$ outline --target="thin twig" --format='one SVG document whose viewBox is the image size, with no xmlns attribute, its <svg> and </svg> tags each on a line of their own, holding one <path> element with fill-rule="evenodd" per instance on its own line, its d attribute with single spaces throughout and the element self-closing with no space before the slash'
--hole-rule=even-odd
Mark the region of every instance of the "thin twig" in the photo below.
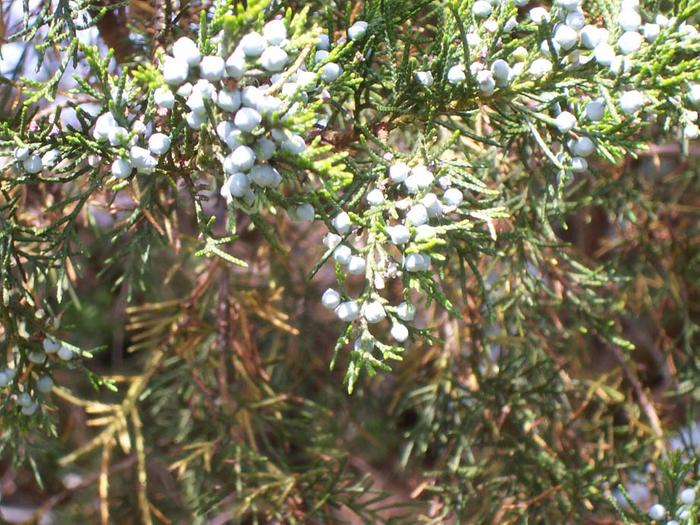
<svg viewBox="0 0 700 525">
<path fill-rule="evenodd" d="M 109 465 L 113 446 L 113 442 L 110 441 L 105 443 L 102 450 L 101 465 L 99 475 L 99 488 L 98 486 L 100 516 L 102 525 L 109 525 L 109 502 L 108 498 L 109 486 Z"/>
<path fill-rule="evenodd" d="M 68 498 L 76 491 L 92 486 L 100 477 L 101 472 L 96 472 L 82 479 L 79 483 L 52 496 L 39 506 L 31 518 L 24 523 L 24 525 L 39 523 L 42 517 L 53 508 Z M 111 475 L 129 469 L 136 461 L 136 457 L 132 455 L 111 466 L 107 474 Z"/>
<path fill-rule="evenodd" d="M 142 522 L 145 525 L 151 525 L 152 521 L 147 492 L 147 476 L 144 440 L 142 430 L 142 423 L 138 414 L 138 410 L 135 406 L 131 413 L 131 417 L 134 434 L 134 441 L 137 458 L 137 473 L 138 477 L 137 481 L 138 503 L 141 512 Z"/>
<path fill-rule="evenodd" d="M 228 269 L 225 265 L 221 270 L 219 297 L 217 309 L 217 328 L 216 347 L 218 354 L 219 365 L 218 370 L 219 395 L 223 406 L 227 406 L 229 398 L 228 393 L 228 384 L 227 361 L 226 357 L 227 351 L 230 347 L 229 343 L 231 334 L 230 319 L 229 283 L 230 281 Z"/>
<path fill-rule="evenodd" d="M 663 445 L 663 432 L 658 415 L 652 403 L 648 397 L 635 371 L 629 366 L 621 349 L 615 345 L 610 348 L 614 357 L 621 367 L 626 378 L 629 381 L 648 420 L 655 436 L 655 443 L 657 450 L 661 455 L 665 455 L 665 449 Z"/>
</svg>

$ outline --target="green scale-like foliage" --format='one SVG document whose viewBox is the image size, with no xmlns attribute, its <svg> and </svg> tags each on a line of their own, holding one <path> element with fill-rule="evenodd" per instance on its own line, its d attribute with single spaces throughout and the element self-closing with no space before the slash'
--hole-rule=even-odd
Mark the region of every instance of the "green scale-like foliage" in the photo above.
<svg viewBox="0 0 700 525">
<path fill-rule="evenodd" d="M 584 45 L 582 31 L 572 49 L 564 49 L 556 33 L 577 2 L 493 2 L 488 5 L 472 0 L 129 2 L 59 1 L 4 5 L 5 38 L 28 48 L 12 72 L 3 67 L 0 194 L 0 416 L 2 450 L 36 516 L 51 512 L 58 522 L 145 523 L 603 523 L 696 523 L 699 510 L 678 495 L 698 483 L 699 295 L 697 122 L 700 58 L 699 1 L 582 1 L 584 22 L 606 29 L 617 60 L 609 67 Z M 267 113 L 253 102 L 261 122 L 226 138 L 218 124 L 235 121 L 238 113 L 205 96 L 196 120 L 184 82 L 196 83 L 204 68 L 189 65 L 186 81 L 171 82 L 167 66 L 179 38 L 191 37 L 201 54 L 229 59 L 251 31 L 265 32 L 274 18 L 286 27 L 285 65 L 273 72 L 255 55 L 244 58 L 246 72 L 211 81 L 218 93 L 256 86 L 277 105 Z M 660 31 L 627 57 L 619 55 L 620 17 L 631 9 Z M 235 150 L 244 144 L 254 153 L 254 166 L 274 167 L 279 183 L 258 183 L 250 166 L 230 168 Z M 148 150 L 150 133 L 163 133 L 170 142 L 149 167 L 137 167 L 134 145 Z M 98 132 L 106 114 L 127 134 L 113 139 Z M 604 104 L 601 119 L 587 117 L 591 100 Z M 262 141 L 274 142 L 274 153 L 263 159 Z M 25 161 L 29 155 L 44 159 L 38 171 Z M 124 176 L 112 167 L 119 160 L 130 161 Z M 573 125 L 562 130 L 562 112 L 572 113 Z M 396 226 L 406 226 L 408 239 L 399 243 Z M 536 7 L 547 9 L 549 19 L 532 17 Z M 163 93 L 173 96 L 172 108 L 158 102 Z M 506 63 L 507 79 L 496 72 Z"/>
</svg>

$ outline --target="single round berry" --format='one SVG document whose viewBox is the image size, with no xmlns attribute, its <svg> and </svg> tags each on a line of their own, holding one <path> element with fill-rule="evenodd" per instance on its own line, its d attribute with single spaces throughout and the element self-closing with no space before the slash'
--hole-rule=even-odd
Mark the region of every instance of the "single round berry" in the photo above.
<svg viewBox="0 0 700 525">
<path fill-rule="evenodd" d="M 49 376 L 42 376 L 36 381 L 37 390 L 40 392 L 45 393 L 49 392 L 53 389 L 54 383 L 53 379 Z"/>
<path fill-rule="evenodd" d="M 482 26 L 485 31 L 489 33 L 496 33 L 500 27 L 498 21 L 494 19 L 488 19 L 483 22 Z M 508 21 L 502 26 L 504 32 L 510 31 L 507 28 Z M 517 26 L 517 20 L 516 23 Z"/>
<path fill-rule="evenodd" d="M 284 20 L 278 20 L 273 20 L 266 23 L 263 28 L 263 35 L 266 41 L 272 45 L 280 45 L 287 37 L 287 29 Z"/>
<path fill-rule="evenodd" d="M 40 351 L 36 350 L 29 353 L 28 358 L 29 361 L 35 364 L 41 364 L 45 362 L 46 360 L 46 354 L 42 351 Z"/>
<path fill-rule="evenodd" d="M 234 173 L 228 178 L 227 183 L 229 191 L 232 196 L 240 198 L 245 196 L 250 189 L 250 183 L 249 179 L 246 174 L 242 173 Z"/>
<path fill-rule="evenodd" d="M 531 9 L 528 14 L 531 20 L 536 24 L 540 24 L 543 22 L 547 22 L 551 19 L 549 13 L 544 7 L 536 7 Z"/>
<path fill-rule="evenodd" d="M 491 66 L 491 71 L 494 77 L 499 83 L 503 83 L 508 81 L 510 77 L 511 73 L 511 69 L 508 63 L 504 60 L 498 58 Z"/>
<path fill-rule="evenodd" d="M 660 504 L 654 504 L 650 509 L 648 513 L 650 517 L 655 520 L 659 520 L 663 519 L 666 515 L 666 510 L 664 506 Z"/>
<path fill-rule="evenodd" d="M 434 81 L 432 73 L 429 71 L 417 71 L 415 74 L 416 79 L 419 83 L 425 87 L 430 87 Z"/>
<path fill-rule="evenodd" d="M 448 70 L 447 77 L 448 82 L 454 85 L 461 84 L 465 82 L 466 78 L 464 67 L 460 65 L 455 65 Z"/>
<path fill-rule="evenodd" d="M 178 87 L 176 91 L 176 95 L 186 99 L 190 96 L 193 90 L 193 87 L 191 83 L 187 82 Z"/>
<path fill-rule="evenodd" d="M 169 88 L 165 87 L 160 87 L 154 91 L 154 103 L 161 108 L 170 109 L 174 106 L 175 100 L 175 96 Z"/>
<path fill-rule="evenodd" d="M 494 92 L 496 87 L 496 83 L 490 70 L 480 70 L 476 76 L 476 80 L 479 85 L 479 89 L 482 93 L 486 94 L 490 94 Z"/>
<path fill-rule="evenodd" d="M 594 59 L 601 65 L 605 66 L 609 66 L 612 62 L 615 56 L 615 52 L 614 48 L 610 45 L 603 42 L 596 46 L 593 52 Z"/>
<path fill-rule="evenodd" d="M 536 78 L 540 78 L 546 75 L 551 71 L 553 67 L 552 63 L 547 59 L 541 58 L 533 61 L 528 71 L 530 75 Z"/>
<path fill-rule="evenodd" d="M 25 160 L 29 157 L 30 153 L 30 149 L 27 147 L 17 147 L 14 151 L 13 156 L 14 154 L 15 159 L 21 162 Z"/>
<path fill-rule="evenodd" d="M 573 11 L 575 12 L 568 13 L 565 20 L 566 25 L 579 32 L 585 25 L 585 17 L 583 12 L 577 11 Z"/>
<path fill-rule="evenodd" d="M 581 0 L 555 0 L 556 5 L 565 9 L 569 11 L 573 11 L 580 8 Z"/>
<path fill-rule="evenodd" d="M 52 338 L 48 336 L 43 339 L 42 345 L 45 353 L 50 354 L 56 353 L 62 345 Z"/>
<path fill-rule="evenodd" d="M 166 135 L 162 133 L 155 133 L 150 136 L 148 142 L 149 150 L 153 153 L 157 155 L 161 155 L 167 152 L 171 145 L 171 139 Z"/>
<path fill-rule="evenodd" d="M 204 99 L 199 91 L 193 91 L 187 99 L 186 101 L 186 105 L 192 112 L 197 113 L 203 116 L 207 115 L 206 114 L 206 107 Z"/>
<path fill-rule="evenodd" d="M 661 27 L 657 24 L 649 23 L 644 25 L 642 29 L 642 33 L 646 41 L 649 42 L 655 41 L 661 31 Z"/>
<path fill-rule="evenodd" d="M 324 246 L 331 250 L 335 249 L 342 241 L 342 237 L 338 235 L 331 232 L 328 232 L 324 237 L 323 242 Z"/>
<path fill-rule="evenodd" d="M 434 217 L 438 216 L 442 214 L 442 204 L 434 193 L 431 192 L 424 195 L 420 202 L 426 209 L 429 217 Z"/>
<path fill-rule="evenodd" d="M 444 203 L 450 206 L 459 206 L 463 200 L 463 194 L 459 189 L 455 188 L 451 188 L 446 190 L 443 196 Z"/>
<path fill-rule="evenodd" d="M 415 175 L 411 174 L 405 179 L 404 184 L 408 193 L 413 194 L 418 193 L 421 189 L 418 183 L 418 179 Z"/>
<path fill-rule="evenodd" d="M 296 207 L 295 212 L 296 217 L 299 221 L 310 222 L 314 220 L 315 214 L 315 208 L 310 204 L 306 203 Z"/>
<path fill-rule="evenodd" d="M 249 107 L 243 107 L 237 111 L 234 120 L 234 125 L 243 131 L 249 132 L 256 128 L 261 122 L 262 118 L 259 112 Z"/>
<path fill-rule="evenodd" d="M 392 243 L 396 245 L 402 245 L 408 243 L 410 239 L 410 232 L 407 226 L 401 225 L 396 225 L 387 227 L 387 232 L 389 235 Z"/>
<path fill-rule="evenodd" d="M 26 172 L 30 174 L 35 174 L 40 172 L 43 168 L 43 162 L 40 156 L 35 154 L 31 154 L 27 159 L 23 161 L 23 167 Z"/>
<path fill-rule="evenodd" d="M 581 157 L 574 157 L 571 161 L 571 170 L 574 172 L 585 172 L 588 168 L 588 163 L 585 158 Z"/>
<path fill-rule="evenodd" d="M 431 186 L 435 179 L 433 174 L 426 166 L 422 165 L 416 165 L 411 170 L 411 178 L 412 176 L 416 185 L 419 189 L 425 189 Z"/>
<path fill-rule="evenodd" d="M 356 21 L 348 30 L 348 37 L 353 41 L 361 39 L 366 33 L 368 27 L 368 23 L 364 21 Z"/>
<path fill-rule="evenodd" d="M 225 72 L 225 63 L 223 58 L 218 56 L 206 56 L 202 58 L 200 65 L 200 74 L 202 78 L 212 82 L 221 80 L 224 76 Z"/>
<path fill-rule="evenodd" d="M 264 51 L 260 57 L 260 63 L 265 70 L 275 72 L 281 71 L 288 62 L 289 58 L 287 53 L 281 48 L 277 46 L 271 46 L 264 50 Z"/>
<path fill-rule="evenodd" d="M 643 92 L 636 90 L 632 90 L 623 93 L 620 97 L 619 101 L 621 110 L 628 115 L 632 115 L 639 111 L 644 105 L 646 99 Z"/>
<path fill-rule="evenodd" d="M 247 66 L 246 63 L 246 55 L 241 51 L 236 51 L 229 56 L 225 63 L 226 74 L 231 77 L 238 80 L 242 78 L 246 71 Z"/>
<path fill-rule="evenodd" d="M 332 62 L 324 64 L 321 70 L 320 76 L 323 81 L 328 82 L 332 82 L 339 78 L 343 71 L 342 67 L 336 63 Z"/>
<path fill-rule="evenodd" d="M 219 92 L 216 103 L 220 108 L 224 110 L 232 113 L 236 111 L 240 108 L 241 104 L 241 92 L 238 90 L 223 90 Z"/>
<path fill-rule="evenodd" d="M 275 168 L 268 164 L 257 164 L 250 170 L 249 177 L 252 183 L 262 187 L 276 187 L 281 183 L 282 179 L 280 174 Z"/>
<path fill-rule="evenodd" d="M 367 321 L 372 324 L 375 324 L 380 322 L 386 318 L 386 312 L 382 304 L 377 301 L 371 301 L 364 304 L 362 310 L 363 315 Z"/>
<path fill-rule="evenodd" d="M 330 40 L 329 35 L 325 34 L 322 34 L 318 36 L 318 37 L 316 45 L 317 49 L 322 50 L 328 50 L 330 47 Z"/>
<path fill-rule="evenodd" d="M 122 179 L 126 178 L 130 175 L 132 170 L 132 166 L 131 162 L 127 159 L 122 158 L 118 158 L 113 161 L 111 168 L 111 174 L 117 178 Z"/>
<path fill-rule="evenodd" d="M 370 206 L 378 206 L 382 204 L 385 200 L 384 193 L 379 189 L 376 188 L 367 193 L 366 199 Z"/>
<path fill-rule="evenodd" d="M 563 111 L 557 116 L 555 120 L 555 124 L 558 130 L 562 133 L 567 133 L 573 129 L 577 125 L 577 120 L 575 116 L 571 113 L 567 111 Z"/>
<path fill-rule="evenodd" d="M 405 181 L 407 177 L 410 172 L 408 165 L 402 162 L 397 163 L 392 165 L 389 169 L 389 176 L 392 182 L 396 183 L 400 183 Z"/>
<path fill-rule="evenodd" d="M 190 66 L 196 66 L 201 61 L 201 54 L 195 42 L 189 38 L 185 37 L 180 37 L 173 45 L 172 52 L 174 57 Z"/>
<path fill-rule="evenodd" d="M 700 84 L 692 84 L 689 86 L 688 95 L 689 100 L 694 106 L 700 105 Z"/>
<path fill-rule="evenodd" d="M 342 303 L 336 308 L 335 312 L 340 320 L 346 322 L 350 322 L 358 318 L 360 314 L 360 308 L 356 301 L 347 301 Z"/>
<path fill-rule="evenodd" d="M 126 143 L 129 139 L 129 132 L 123 127 L 119 126 L 115 126 L 110 129 L 108 133 L 108 139 L 111 145 L 116 146 L 122 145 Z"/>
<path fill-rule="evenodd" d="M 45 153 L 41 158 L 42 163 L 45 168 L 53 166 L 59 162 L 61 158 L 60 152 L 56 149 L 51 149 Z"/>
<path fill-rule="evenodd" d="M 66 361 L 68 361 L 72 359 L 74 354 L 73 350 L 67 346 L 63 345 L 62 345 L 60 349 L 58 350 L 57 354 L 60 359 Z"/>
<path fill-rule="evenodd" d="M 553 39 L 560 45 L 562 49 L 569 50 L 576 46 L 578 42 L 578 32 L 574 29 L 565 24 L 560 24 L 555 31 Z"/>
<path fill-rule="evenodd" d="M 406 220 L 410 225 L 418 226 L 424 224 L 428 221 L 428 213 L 426 208 L 421 204 L 416 204 L 410 209 L 406 215 Z"/>
<path fill-rule="evenodd" d="M 272 141 L 265 138 L 261 138 L 256 141 L 254 149 L 256 154 L 257 158 L 264 161 L 269 160 L 273 157 L 277 149 L 276 144 Z"/>
<path fill-rule="evenodd" d="M 341 296 L 336 290 L 329 288 L 323 294 L 321 300 L 322 305 L 326 308 L 332 310 L 336 308 L 340 304 Z"/>
<path fill-rule="evenodd" d="M 348 264 L 352 257 L 352 251 L 347 245 L 339 244 L 335 249 L 333 255 L 335 260 L 340 264 L 344 266 Z"/>
<path fill-rule="evenodd" d="M 390 333 L 393 339 L 399 343 L 403 343 L 408 339 L 409 333 L 408 328 L 404 325 L 400 323 L 393 323 Z"/>
<path fill-rule="evenodd" d="M 492 13 L 493 9 L 490 3 L 484 0 L 477 0 L 472 7 L 472 13 L 475 17 L 482 18 L 488 17 Z"/>
<path fill-rule="evenodd" d="M 591 155 L 595 150 L 595 145 L 591 139 L 587 136 L 583 136 L 578 139 L 574 141 L 571 147 L 572 152 L 576 155 L 582 157 L 586 157 Z"/>
<path fill-rule="evenodd" d="M 33 415 L 36 411 L 38 407 L 35 403 L 32 403 L 32 404 L 25 406 L 24 405 L 21 409 L 22 414 L 28 416 Z"/>
<path fill-rule="evenodd" d="M 692 505 L 695 500 L 696 496 L 696 491 L 692 488 L 687 488 L 682 491 L 680 495 L 680 499 L 682 503 L 688 505 Z"/>
<path fill-rule="evenodd" d="M 299 155 L 306 150 L 306 144 L 302 136 L 297 135 L 293 135 L 286 140 L 281 145 L 284 150 L 295 155 Z"/>
<path fill-rule="evenodd" d="M 319 63 L 323 61 L 330 55 L 329 51 L 321 49 L 315 52 L 314 57 L 314 61 L 315 63 Z"/>
<path fill-rule="evenodd" d="M 133 167 L 139 171 L 145 173 L 151 173 L 155 168 L 157 164 L 157 160 L 151 155 L 150 151 L 138 146 L 132 146 L 130 149 L 130 161 Z"/>
<path fill-rule="evenodd" d="M 548 41 L 550 40 L 545 40 L 540 43 L 540 52 L 547 57 L 551 57 L 555 54 L 559 54 L 561 50 L 561 46 L 558 41 L 554 40 Z"/>
<path fill-rule="evenodd" d="M 585 117 L 594 122 L 603 120 L 605 111 L 605 103 L 601 100 L 592 100 L 586 105 L 585 110 Z"/>
<path fill-rule="evenodd" d="M 643 42 L 643 38 L 641 34 L 635 31 L 627 31 L 619 38 L 617 43 L 620 51 L 622 55 L 627 55 L 632 54 L 639 50 Z"/>
<path fill-rule="evenodd" d="M 241 144 L 238 140 L 242 132 L 230 121 L 222 120 L 217 124 L 216 129 L 217 136 L 232 149 L 234 149 Z"/>
<path fill-rule="evenodd" d="M 262 90 L 255 86 L 245 86 L 241 92 L 241 101 L 244 106 L 251 108 L 256 108 L 261 98 L 264 94 Z"/>
<path fill-rule="evenodd" d="M 254 152 L 250 147 L 243 145 L 239 146 L 230 154 L 224 159 L 224 171 L 228 173 L 232 173 L 250 170 L 254 165 L 256 157 Z"/>
<path fill-rule="evenodd" d="M 348 273 L 355 275 L 361 275 L 365 273 L 366 267 L 366 261 L 364 257 L 358 256 L 351 256 L 347 266 L 348 266 Z"/>
<path fill-rule="evenodd" d="M 503 26 L 503 31 L 507 33 L 510 32 L 517 27 L 518 24 L 517 19 L 515 16 L 510 16 L 512 17 L 508 18 Z"/>
<path fill-rule="evenodd" d="M 642 21 L 640 14 L 636 11 L 632 9 L 623 9 L 618 16 L 618 22 L 621 27 L 624 31 L 634 31 L 638 29 L 641 25 Z"/>
<path fill-rule="evenodd" d="M 24 407 L 29 406 L 33 403 L 33 401 L 29 394 L 25 392 L 23 392 L 17 396 L 17 404 Z"/>
<path fill-rule="evenodd" d="M 263 95 L 257 99 L 255 108 L 262 116 L 266 116 L 268 117 L 279 111 L 283 106 L 284 104 L 282 100 L 274 96 L 268 95 Z"/>
<path fill-rule="evenodd" d="M 351 224 L 352 224 L 350 216 L 345 212 L 341 212 L 333 219 L 331 223 L 334 229 L 341 235 L 346 235 L 350 230 Z"/>
<path fill-rule="evenodd" d="M 189 64 L 184 60 L 166 56 L 163 66 L 163 76 L 166 83 L 172 85 L 179 85 L 183 83 L 187 80 L 189 73 Z"/>
<path fill-rule="evenodd" d="M 430 268 L 430 258 L 428 255 L 419 253 L 414 253 L 406 256 L 404 260 L 404 266 L 408 272 L 417 272 L 428 271 Z"/>
<path fill-rule="evenodd" d="M 267 46 L 267 42 L 263 36 L 256 32 L 252 32 L 245 35 L 241 40 L 239 45 L 245 56 L 254 58 L 255 57 L 259 57 L 263 52 Z"/>
<path fill-rule="evenodd" d="M 591 25 L 586 25 L 581 30 L 579 36 L 580 36 L 581 44 L 588 49 L 594 49 L 599 45 L 606 42 L 608 37 L 608 30 Z"/>
</svg>

